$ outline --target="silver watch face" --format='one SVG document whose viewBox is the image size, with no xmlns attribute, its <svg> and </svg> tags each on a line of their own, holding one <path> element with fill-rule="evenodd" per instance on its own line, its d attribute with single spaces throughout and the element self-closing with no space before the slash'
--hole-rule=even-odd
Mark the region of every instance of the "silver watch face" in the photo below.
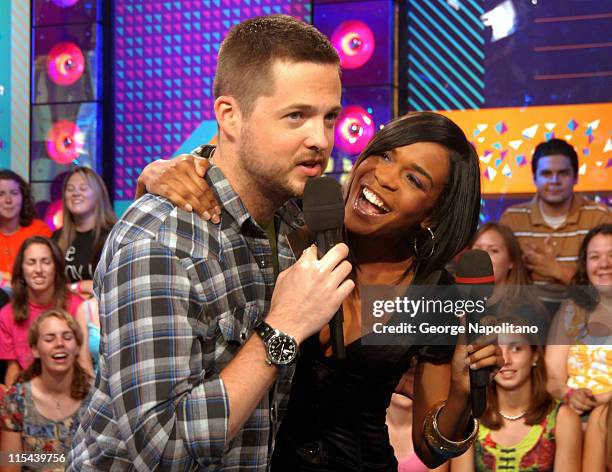
<svg viewBox="0 0 612 472">
<path fill-rule="evenodd" d="M 283 365 L 291 363 L 297 355 L 297 345 L 294 339 L 288 335 L 283 333 L 273 334 L 267 344 L 267 349 L 269 358 L 272 363 L 280 365 Z"/>
</svg>

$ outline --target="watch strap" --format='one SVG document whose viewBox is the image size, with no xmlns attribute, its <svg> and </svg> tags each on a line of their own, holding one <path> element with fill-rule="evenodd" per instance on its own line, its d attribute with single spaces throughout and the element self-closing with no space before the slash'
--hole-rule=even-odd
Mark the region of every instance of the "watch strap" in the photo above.
<svg viewBox="0 0 612 472">
<path fill-rule="evenodd" d="M 274 328 L 273 328 L 264 321 L 261 322 L 261 323 L 254 328 L 254 330 L 261 338 L 264 342 L 268 341 L 275 331 Z"/>
</svg>

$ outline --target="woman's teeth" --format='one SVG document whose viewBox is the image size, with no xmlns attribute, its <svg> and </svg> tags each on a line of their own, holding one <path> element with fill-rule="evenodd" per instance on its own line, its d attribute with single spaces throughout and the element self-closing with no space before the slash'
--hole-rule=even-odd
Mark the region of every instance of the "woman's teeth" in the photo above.
<svg viewBox="0 0 612 472">
<path fill-rule="evenodd" d="M 382 210 L 386 213 L 387 213 L 391 210 L 389 208 L 385 206 L 381 199 L 374 193 L 365 187 L 364 187 L 362 192 L 365 199 L 370 203 Z"/>
</svg>

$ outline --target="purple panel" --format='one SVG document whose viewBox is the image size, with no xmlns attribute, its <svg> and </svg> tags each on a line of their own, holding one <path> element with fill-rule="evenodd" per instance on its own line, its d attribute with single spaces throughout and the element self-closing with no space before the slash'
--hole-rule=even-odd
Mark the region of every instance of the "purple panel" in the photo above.
<svg viewBox="0 0 612 472">
<path fill-rule="evenodd" d="M 90 24 L 46 27 L 34 28 L 33 34 L 32 102 L 37 104 L 74 102 L 99 100 L 101 96 L 99 88 L 101 84 L 99 78 L 100 70 L 98 63 L 101 57 L 101 45 L 100 28 L 97 23 Z M 71 66 L 76 68 L 81 61 L 83 66 L 83 72 L 77 80 L 68 85 L 61 85 L 58 80 L 57 69 L 50 69 L 50 59 L 56 58 L 61 63 L 61 59 L 57 55 L 63 53 L 73 53 L 72 59 L 75 63 Z M 56 67 L 65 67 L 65 63 Z"/>
<path fill-rule="evenodd" d="M 100 131 L 99 127 L 101 122 L 100 105 L 94 102 L 79 104 L 47 105 L 36 105 L 32 107 L 32 116 L 30 172 L 30 178 L 32 182 L 51 181 L 64 172 L 73 164 L 90 167 L 100 173 L 101 171 L 99 159 Z M 78 135 L 72 137 L 78 144 L 78 156 L 75 161 L 62 165 L 50 158 L 48 143 L 53 126 L 61 121 L 72 123 L 78 128 Z"/>
<path fill-rule="evenodd" d="M 317 5 L 314 11 L 314 25 L 331 39 L 337 29 L 343 27 L 347 21 L 354 20 L 365 23 L 374 34 L 375 48 L 373 55 L 363 66 L 355 69 L 343 69 L 342 76 L 343 85 L 350 86 L 393 84 L 393 23 L 394 23 L 392 2 L 388 0 L 373 1 Z"/>
<path fill-rule="evenodd" d="M 393 88 L 388 86 L 381 86 L 378 87 L 343 88 L 342 104 L 344 108 L 354 105 L 364 108 L 374 120 L 374 126 L 376 130 L 393 118 Z M 332 174 L 341 174 L 347 171 L 347 164 L 355 161 L 357 155 L 343 152 L 339 146 L 335 146 L 332 156 L 333 162 L 333 169 Z"/>
<path fill-rule="evenodd" d="M 132 199 L 136 180 L 141 169 L 155 158 L 171 156 L 199 125 L 204 120 L 214 120 L 212 86 L 218 49 L 222 40 L 233 25 L 251 17 L 280 13 L 288 14 L 308 22 L 310 18 L 310 0 L 209 0 L 172 2 L 157 0 L 116 0 L 114 9 L 115 29 L 115 71 L 114 75 L 115 105 L 115 200 Z"/>
<path fill-rule="evenodd" d="M 94 22 L 99 21 L 99 0 L 34 0 L 33 5 L 33 20 L 34 26 L 72 24 Z"/>
</svg>

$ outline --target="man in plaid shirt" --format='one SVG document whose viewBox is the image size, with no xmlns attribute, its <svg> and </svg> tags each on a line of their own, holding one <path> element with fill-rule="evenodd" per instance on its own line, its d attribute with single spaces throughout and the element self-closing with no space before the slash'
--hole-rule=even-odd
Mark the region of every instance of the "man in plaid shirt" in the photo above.
<svg viewBox="0 0 612 472">
<path fill-rule="evenodd" d="M 333 128 L 340 106 L 339 58 L 327 39 L 312 27 L 285 15 L 251 19 L 232 29 L 220 48 L 214 87 L 219 139 L 212 166 L 206 178 L 222 208 L 221 225 L 211 224 L 163 199 L 149 194 L 132 205 L 110 234 L 95 276 L 102 329 L 100 371 L 89 406 L 84 413 L 68 461 L 68 471 L 116 471 L 267 470 L 276 430 L 286 404 L 294 365 L 276 366 L 260 335 L 263 318 L 270 327 L 293 337 L 297 344 L 321 329 L 331 318 L 354 285 L 349 276 L 348 248 L 340 243 L 318 261 L 315 247 L 308 248 L 295 264 L 286 234 L 301 224 L 298 207 L 288 199 L 302 195 L 306 179 L 323 173 L 333 145 Z M 281 343 L 280 356 L 292 350 Z"/>
</svg>

